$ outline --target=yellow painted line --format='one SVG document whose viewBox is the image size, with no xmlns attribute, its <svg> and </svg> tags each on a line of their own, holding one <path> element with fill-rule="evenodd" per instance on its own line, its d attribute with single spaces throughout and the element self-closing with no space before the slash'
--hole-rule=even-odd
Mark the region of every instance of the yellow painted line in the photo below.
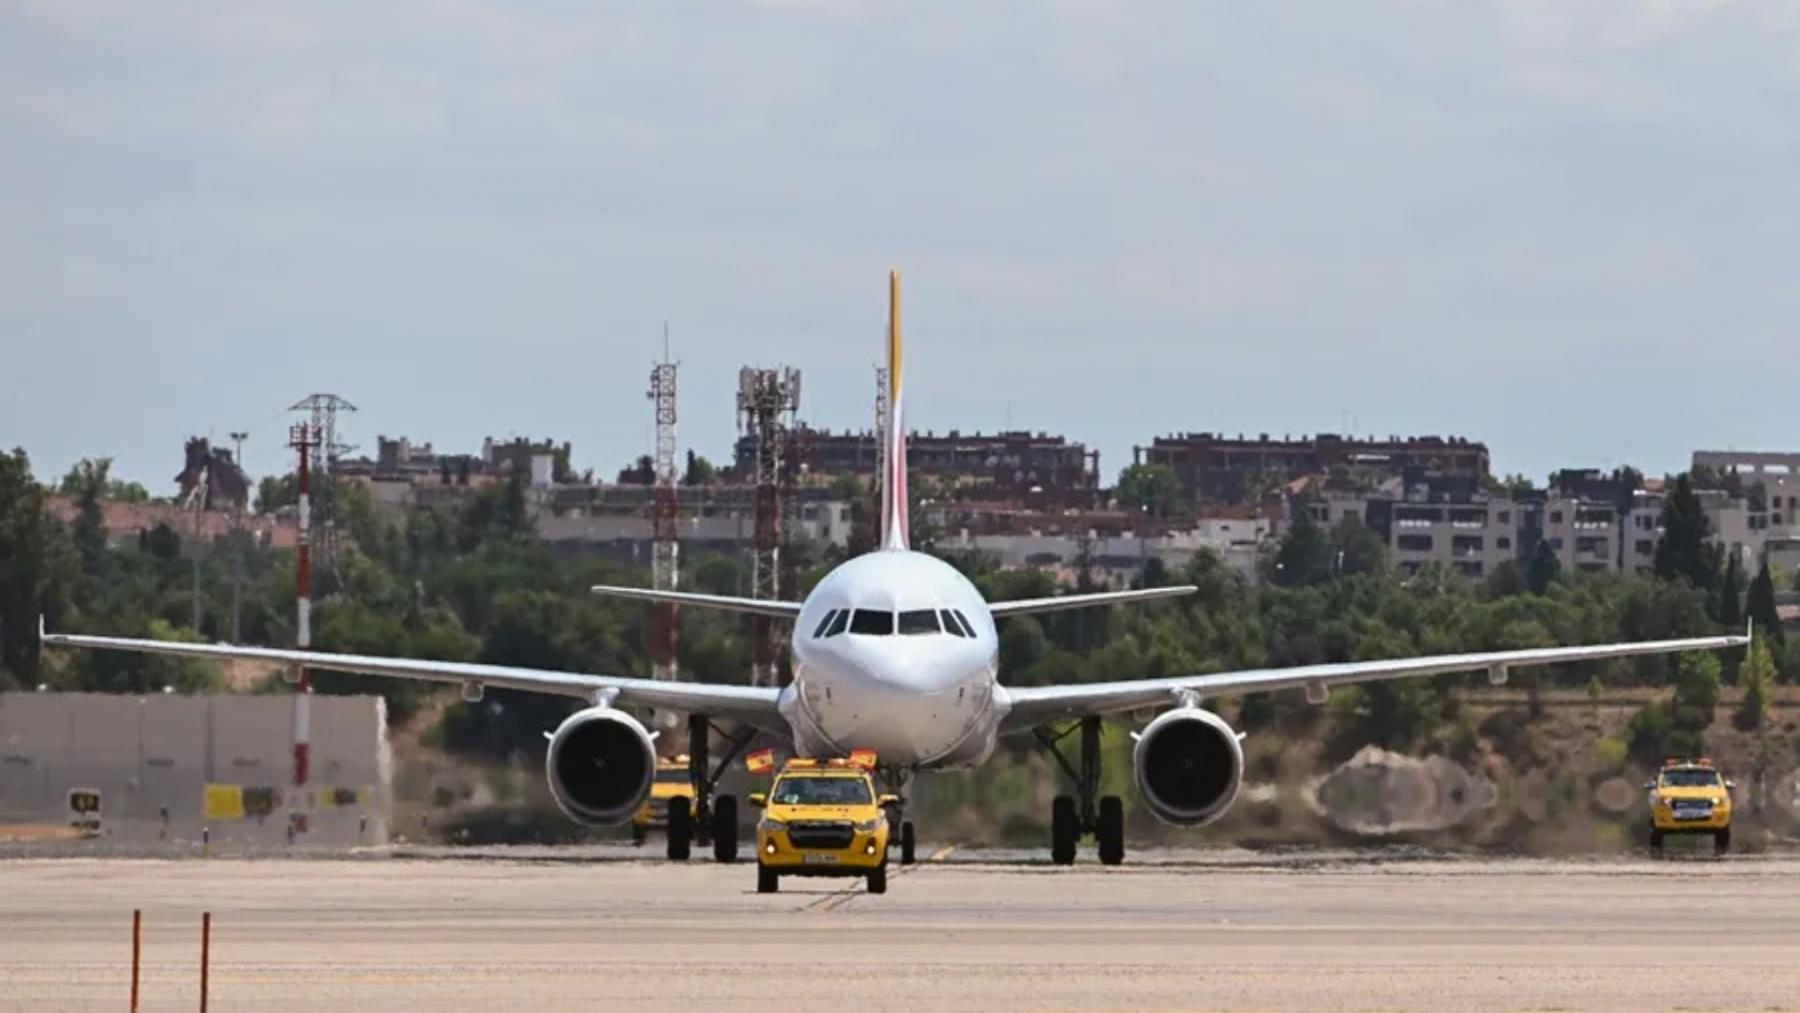
<svg viewBox="0 0 1800 1013">
<path fill-rule="evenodd" d="M 933 862 L 941 862 L 945 860 L 958 849 L 958 845 L 952 844 L 943 847 L 929 857 L 926 861 Z"/>
</svg>

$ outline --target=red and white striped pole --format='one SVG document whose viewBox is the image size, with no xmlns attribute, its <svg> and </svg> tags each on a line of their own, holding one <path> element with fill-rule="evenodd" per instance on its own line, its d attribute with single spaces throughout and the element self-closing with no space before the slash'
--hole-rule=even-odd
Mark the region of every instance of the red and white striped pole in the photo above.
<svg viewBox="0 0 1800 1013">
<path fill-rule="evenodd" d="M 316 436 L 306 423 L 293 426 L 291 443 L 299 452 L 297 476 L 298 493 L 297 582 L 296 649 L 304 651 L 311 647 L 311 541 L 310 518 L 310 450 Z M 311 691 L 308 668 L 298 665 L 293 738 L 294 784 L 297 789 L 303 789 L 308 781 L 310 736 L 310 699 Z"/>
</svg>

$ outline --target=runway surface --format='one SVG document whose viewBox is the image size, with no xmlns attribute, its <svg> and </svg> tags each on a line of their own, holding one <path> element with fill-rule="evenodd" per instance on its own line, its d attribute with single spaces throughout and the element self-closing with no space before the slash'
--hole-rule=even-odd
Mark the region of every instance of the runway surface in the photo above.
<svg viewBox="0 0 1800 1013">
<path fill-rule="evenodd" d="M 182 860 L 16 859 L 0 862 L 0 1010 L 118 1010 L 126 1005 L 131 909 L 144 909 L 144 1010 L 196 1009 L 200 912 L 213 911 L 212 1009 L 278 1010 L 911 1009 L 1800 1009 L 1800 859 L 1754 857 L 1568 862 L 1335 853 L 1147 852 L 1123 868 L 1055 868 L 1018 854 L 955 852 L 893 875 L 888 895 L 874 898 L 850 881 L 786 880 L 778 896 L 755 894 L 753 865 L 667 865 L 618 849 L 547 849 L 464 856 Z"/>
</svg>

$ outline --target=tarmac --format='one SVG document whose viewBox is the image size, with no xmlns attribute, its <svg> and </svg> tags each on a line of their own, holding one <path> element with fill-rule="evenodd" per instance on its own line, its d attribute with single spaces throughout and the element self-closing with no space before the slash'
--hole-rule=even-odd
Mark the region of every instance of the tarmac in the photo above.
<svg viewBox="0 0 1800 1013">
<path fill-rule="evenodd" d="M 1344 852 L 1145 851 L 1121 867 L 1052 867 L 1034 853 L 935 849 L 933 860 L 893 872 L 886 896 L 868 896 L 859 881 L 786 880 L 777 896 L 755 894 L 753 864 L 663 863 L 625 847 L 586 848 L 331 852 L 274 858 L 9 858 L 0 862 L 0 1010 L 120 1010 L 128 1002 L 131 910 L 143 910 L 143 1010 L 197 1009 L 201 912 L 212 912 L 210 994 L 212 1010 L 985 1009 L 1800 1009 L 1800 857 L 1694 855 L 1578 861 L 1471 858 L 1402 851 Z"/>
</svg>

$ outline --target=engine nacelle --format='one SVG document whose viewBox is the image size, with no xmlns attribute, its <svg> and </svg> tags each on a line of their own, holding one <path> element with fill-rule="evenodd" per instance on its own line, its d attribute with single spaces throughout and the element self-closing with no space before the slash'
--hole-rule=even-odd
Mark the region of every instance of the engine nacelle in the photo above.
<svg viewBox="0 0 1800 1013">
<path fill-rule="evenodd" d="M 1229 808 L 1240 790 L 1244 767 L 1244 757 L 1238 735 L 1221 717 L 1203 708 L 1188 706 L 1164 712 L 1140 733 L 1133 753 L 1135 781 L 1140 797 L 1160 820 L 1182 826 L 1199 826 L 1215 820 Z"/>
<path fill-rule="evenodd" d="M 546 757 L 547 777 L 551 793 L 566 815 L 585 825 L 613 825 L 629 819 L 646 801 L 655 779 L 656 758 L 649 732 L 635 719 L 622 711 L 596 706 L 571 715 L 553 732 Z"/>
</svg>

